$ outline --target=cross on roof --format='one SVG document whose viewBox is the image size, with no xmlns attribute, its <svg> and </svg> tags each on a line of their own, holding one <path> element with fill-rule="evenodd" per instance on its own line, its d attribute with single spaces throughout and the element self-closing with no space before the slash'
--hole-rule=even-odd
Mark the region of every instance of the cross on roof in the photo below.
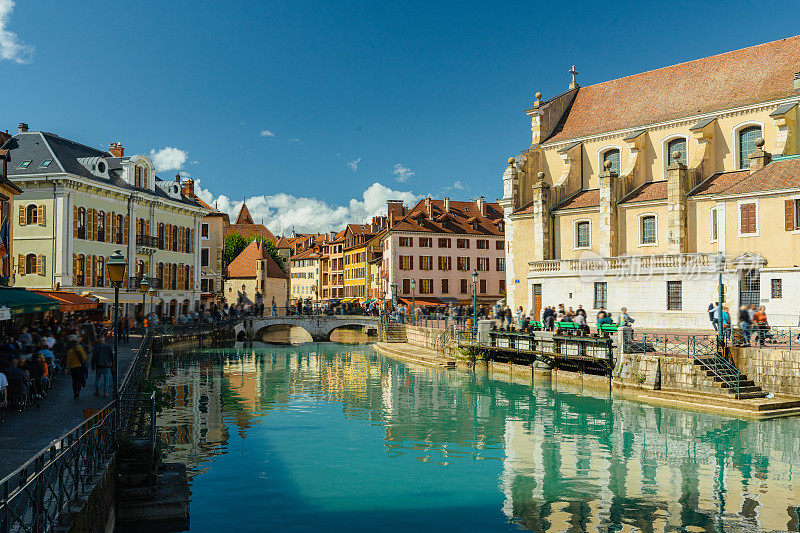
<svg viewBox="0 0 800 533">
<path fill-rule="evenodd" d="M 572 82 L 573 84 L 576 83 L 576 77 L 579 73 L 577 70 L 575 65 L 574 64 L 568 72 L 571 74 L 572 74 Z"/>
</svg>

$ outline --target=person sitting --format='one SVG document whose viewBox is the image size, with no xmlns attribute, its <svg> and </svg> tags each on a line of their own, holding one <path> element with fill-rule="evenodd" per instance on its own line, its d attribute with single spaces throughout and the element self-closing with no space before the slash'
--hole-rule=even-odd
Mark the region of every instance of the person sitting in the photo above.
<svg viewBox="0 0 800 533">
<path fill-rule="evenodd" d="M 41 355 L 43 359 L 47 364 L 49 368 L 53 368 L 53 370 L 57 372 L 60 371 L 60 366 L 56 363 L 55 359 L 55 355 L 48 345 L 48 343 L 44 337 L 40 341 L 38 350 L 37 350 L 35 355 Z"/>
<path fill-rule="evenodd" d="M 28 388 L 28 381 L 27 376 L 25 372 L 19 368 L 20 364 L 19 359 L 15 358 L 11 360 L 10 366 L 3 370 L 3 372 L 8 380 L 16 378 L 21 380 L 23 388 L 22 394 L 27 396 Z"/>
<path fill-rule="evenodd" d="M 619 317 L 618 324 L 623 327 L 631 327 L 635 320 L 629 316 L 627 312 L 627 307 L 621 307 L 621 313 Z"/>
</svg>

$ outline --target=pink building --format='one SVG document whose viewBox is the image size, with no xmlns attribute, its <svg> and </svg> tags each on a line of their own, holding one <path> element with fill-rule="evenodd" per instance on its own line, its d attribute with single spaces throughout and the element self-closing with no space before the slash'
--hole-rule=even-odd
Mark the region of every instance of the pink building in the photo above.
<svg viewBox="0 0 800 533">
<path fill-rule="evenodd" d="M 402 301 L 411 302 L 412 288 L 418 305 L 438 305 L 450 303 L 472 303 L 473 272 L 477 272 L 477 298 L 479 303 L 492 304 L 506 295 L 503 214 L 498 204 L 485 202 L 482 197 L 473 202 L 426 199 L 422 200 L 409 210 L 396 200 L 388 202 L 389 227 L 382 240 L 383 255 L 381 276 L 386 299 L 398 297 Z"/>
</svg>

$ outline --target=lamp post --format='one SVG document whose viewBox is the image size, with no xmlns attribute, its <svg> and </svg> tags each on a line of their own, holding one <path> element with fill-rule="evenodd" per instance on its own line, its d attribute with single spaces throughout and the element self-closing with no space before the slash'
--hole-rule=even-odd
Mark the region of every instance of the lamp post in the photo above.
<svg viewBox="0 0 800 533">
<path fill-rule="evenodd" d="M 390 285 L 390 286 L 392 290 L 392 302 L 391 300 L 392 307 L 394 307 L 396 302 L 398 284 L 394 283 Z"/>
<path fill-rule="evenodd" d="M 723 316 L 724 290 L 723 279 L 723 274 L 725 267 L 725 258 L 723 253 L 719 252 L 715 259 L 718 275 L 718 311 L 719 315 L 717 333 L 718 343 L 721 344 L 724 338 L 723 325 L 724 327 Z"/>
<path fill-rule="evenodd" d="M 416 321 L 415 304 L 415 294 L 416 280 L 412 278 L 411 282 L 412 296 L 412 315 L 413 319 L 412 322 L 414 325 Z"/>
<path fill-rule="evenodd" d="M 157 286 L 155 284 L 149 288 L 149 293 L 151 300 L 151 313 L 154 313 L 154 297 L 157 296 L 158 292 Z"/>
<path fill-rule="evenodd" d="M 146 312 L 146 297 L 148 293 L 149 287 L 149 282 L 146 276 L 143 275 L 140 284 L 140 289 L 142 293 L 143 297 L 142 304 L 142 318 L 143 332 L 144 330 L 144 323 Z"/>
<path fill-rule="evenodd" d="M 478 273 L 476 269 L 472 272 L 473 284 L 473 327 L 477 329 L 477 291 Z"/>
<path fill-rule="evenodd" d="M 118 319 L 119 289 L 124 279 L 127 263 L 120 250 L 115 250 L 114 254 L 110 257 L 107 263 L 107 267 L 109 279 L 114 287 L 115 298 L 114 303 L 113 323 L 114 327 L 114 361 L 112 369 L 112 378 L 114 391 L 114 398 L 117 399 L 118 395 L 118 344 L 119 328 Z"/>
</svg>

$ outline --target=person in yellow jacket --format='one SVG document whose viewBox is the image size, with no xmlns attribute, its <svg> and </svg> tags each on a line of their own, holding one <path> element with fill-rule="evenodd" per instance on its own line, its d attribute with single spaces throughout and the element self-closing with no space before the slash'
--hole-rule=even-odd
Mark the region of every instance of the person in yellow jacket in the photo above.
<svg viewBox="0 0 800 533">
<path fill-rule="evenodd" d="M 67 371 L 71 375 L 74 398 L 78 398 L 85 379 L 85 375 L 84 364 L 86 360 L 86 355 L 83 347 L 79 345 L 77 340 L 70 341 L 66 362 Z"/>
</svg>

